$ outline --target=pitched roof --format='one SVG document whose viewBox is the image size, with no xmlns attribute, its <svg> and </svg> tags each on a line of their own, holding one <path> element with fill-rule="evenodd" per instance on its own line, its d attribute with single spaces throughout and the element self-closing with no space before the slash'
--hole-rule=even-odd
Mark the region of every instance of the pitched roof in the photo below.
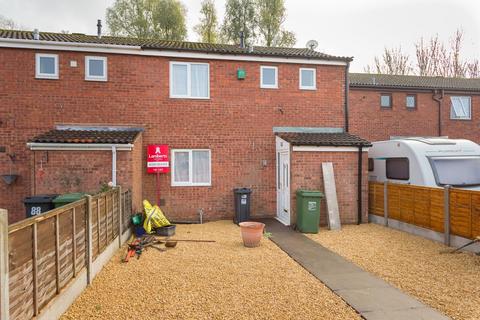
<svg viewBox="0 0 480 320">
<path fill-rule="evenodd" d="M 271 47 L 254 46 L 251 53 L 248 48 L 241 48 L 237 45 L 219 44 L 163 40 L 142 38 L 122 37 L 104 36 L 100 37 L 76 33 L 67 34 L 47 32 L 40 32 L 40 41 L 47 41 L 92 44 L 119 45 L 126 46 L 138 46 L 145 50 L 163 50 L 186 51 L 224 54 L 283 57 L 341 61 L 351 61 L 352 57 L 345 57 L 329 55 L 306 48 L 293 48 Z M 33 32 L 29 31 L 11 30 L 6 30 L 0 29 L 0 38 L 9 39 L 33 40 Z"/>
<path fill-rule="evenodd" d="M 300 146 L 344 146 L 371 146 L 370 142 L 359 137 L 348 133 L 305 133 L 307 132 L 297 133 L 290 132 L 288 133 L 277 133 L 277 135 L 286 141 L 293 145 Z"/>
<path fill-rule="evenodd" d="M 130 144 L 134 142 L 137 136 L 142 131 L 136 130 L 61 130 L 55 129 L 39 135 L 30 140 L 29 142 L 38 143 L 76 143 L 112 144 Z"/>
<path fill-rule="evenodd" d="M 440 77 L 414 76 L 410 75 L 393 75 L 379 74 L 357 73 L 350 73 L 350 86 L 353 87 L 376 88 L 400 88 L 423 89 L 440 89 L 466 91 L 480 91 L 480 79 Z"/>
</svg>

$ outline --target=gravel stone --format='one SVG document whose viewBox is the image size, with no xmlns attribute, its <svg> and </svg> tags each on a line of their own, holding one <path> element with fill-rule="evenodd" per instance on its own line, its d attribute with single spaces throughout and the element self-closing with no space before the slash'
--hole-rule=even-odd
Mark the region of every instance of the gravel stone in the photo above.
<svg viewBox="0 0 480 320">
<path fill-rule="evenodd" d="M 307 235 L 312 239 L 344 257 L 368 271 L 376 275 L 405 292 L 454 319 L 480 319 L 480 257 L 472 253 L 445 254 L 440 252 L 448 248 L 442 244 L 415 235 L 374 224 L 365 224 L 358 226 L 342 226 L 341 231 L 332 231 L 322 230 L 317 234 Z"/>
<path fill-rule="evenodd" d="M 272 242 L 264 238 L 259 248 L 245 248 L 242 243 L 240 229 L 230 221 L 219 221 L 198 225 L 177 225 L 176 239 L 195 239 L 216 240 L 215 243 L 178 242 L 176 247 L 163 253 L 151 248 L 144 252 L 139 260 L 133 258 L 127 263 L 120 262 L 127 250 L 124 246 L 108 263 L 91 284 L 60 319 L 244 319 L 360 319 L 359 315 L 341 299 L 295 262 Z"/>
</svg>

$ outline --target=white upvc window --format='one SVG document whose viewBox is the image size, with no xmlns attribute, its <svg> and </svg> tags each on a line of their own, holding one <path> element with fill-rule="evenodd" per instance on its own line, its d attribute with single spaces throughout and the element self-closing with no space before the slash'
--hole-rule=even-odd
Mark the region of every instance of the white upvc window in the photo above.
<svg viewBox="0 0 480 320">
<path fill-rule="evenodd" d="M 92 81 L 107 81 L 107 57 L 91 56 L 85 56 L 85 80 Z"/>
<path fill-rule="evenodd" d="M 172 149 L 172 163 L 171 186 L 211 186 L 211 151 L 208 149 Z"/>
<path fill-rule="evenodd" d="M 460 120 L 470 120 L 471 118 L 471 97 L 469 96 L 452 96 L 450 97 L 451 101 L 451 108 L 450 117 L 451 119 Z"/>
<path fill-rule="evenodd" d="M 274 66 L 261 66 L 260 69 L 260 87 L 262 88 L 273 89 L 277 89 L 278 87 L 278 68 Z"/>
<path fill-rule="evenodd" d="M 299 71 L 299 88 L 302 90 L 316 90 L 316 69 L 312 68 L 300 68 Z"/>
<path fill-rule="evenodd" d="M 59 73 L 58 54 L 49 54 L 37 53 L 36 58 L 35 77 L 41 79 L 59 79 Z"/>
<path fill-rule="evenodd" d="M 210 99 L 210 88 L 209 65 L 208 63 L 198 63 L 176 62 L 170 62 L 170 98 Z"/>
</svg>

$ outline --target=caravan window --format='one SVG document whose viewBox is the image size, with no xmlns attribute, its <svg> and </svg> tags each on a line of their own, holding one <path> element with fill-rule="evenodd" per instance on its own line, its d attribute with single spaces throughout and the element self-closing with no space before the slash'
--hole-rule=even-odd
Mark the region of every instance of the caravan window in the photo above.
<svg viewBox="0 0 480 320">
<path fill-rule="evenodd" d="M 409 162 L 408 158 L 387 158 L 386 161 L 386 175 L 388 179 L 403 180 L 409 180 Z"/>
<path fill-rule="evenodd" d="M 429 158 L 434 174 L 436 182 L 439 186 L 448 185 L 459 187 L 464 186 L 480 185 L 480 156 L 466 156 L 464 157 L 433 157 Z"/>
</svg>

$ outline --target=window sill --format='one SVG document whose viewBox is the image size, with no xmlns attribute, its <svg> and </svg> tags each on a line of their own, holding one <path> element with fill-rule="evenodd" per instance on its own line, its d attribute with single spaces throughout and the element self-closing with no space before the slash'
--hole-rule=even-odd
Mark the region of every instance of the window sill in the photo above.
<svg viewBox="0 0 480 320">
<path fill-rule="evenodd" d="M 457 121 L 470 121 L 473 119 L 469 118 L 450 118 L 450 120 Z"/>
<path fill-rule="evenodd" d="M 174 99 L 181 99 L 198 100 L 208 100 L 211 98 L 209 97 L 197 97 L 181 96 L 173 96 L 171 94 L 169 98 Z"/>
<path fill-rule="evenodd" d="M 273 87 L 272 85 L 272 87 L 268 86 L 262 86 L 259 88 L 264 89 L 278 89 L 278 85 L 277 87 Z"/>
<path fill-rule="evenodd" d="M 318 89 L 315 87 L 301 87 L 298 89 L 302 90 L 311 91 L 315 91 Z"/>
<path fill-rule="evenodd" d="M 35 79 L 50 80 L 58 80 L 59 78 L 58 74 L 57 76 L 45 75 L 37 75 L 36 74 Z"/>
<path fill-rule="evenodd" d="M 211 183 L 194 184 L 184 183 L 172 183 L 171 186 L 174 187 L 211 187 Z"/>
<path fill-rule="evenodd" d="M 101 82 L 106 82 L 109 80 L 106 78 L 85 78 L 85 81 Z"/>
</svg>

